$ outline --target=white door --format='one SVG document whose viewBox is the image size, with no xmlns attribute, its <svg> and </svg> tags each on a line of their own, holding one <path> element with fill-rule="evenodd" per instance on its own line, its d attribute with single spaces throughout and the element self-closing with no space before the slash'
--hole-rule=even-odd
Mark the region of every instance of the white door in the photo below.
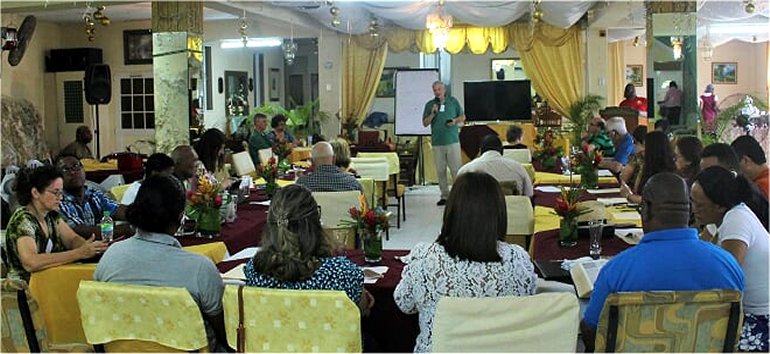
<svg viewBox="0 0 770 354">
<path fill-rule="evenodd" d="M 56 87 L 57 93 L 57 112 L 59 112 L 58 122 L 59 140 L 59 145 L 56 153 L 75 139 L 76 128 L 82 125 L 90 126 L 93 132 L 93 107 L 86 103 L 84 91 L 84 71 L 77 71 L 75 72 L 59 72 L 55 74 Z M 96 152 L 93 141 L 90 145 L 92 151 Z"/>
<path fill-rule="evenodd" d="M 117 101 L 115 106 L 116 128 L 116 139 L 118 150 L 123 150 L 128 146 L 132 151 L 150 155 L 153 151 L 153 146 L 146 142 L 155 140 L 155 118 L 154 85 L 152 71 L 143 73 L 116 73 L 113 88 L 113 99 Z"/>
</svg>

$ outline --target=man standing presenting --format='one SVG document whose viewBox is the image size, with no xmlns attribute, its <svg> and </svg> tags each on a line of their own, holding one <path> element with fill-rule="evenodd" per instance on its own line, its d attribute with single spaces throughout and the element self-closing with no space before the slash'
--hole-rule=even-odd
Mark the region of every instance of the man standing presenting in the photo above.
<svg viewBox="0 0 770 354">
<path fill-rule="evenodd" d="M 435 98 L 426 103 L 423 115 L 423 126 L 431 126 L 432 146 L 436 171 L 438 176 L 441 195 L 437 205 L 441 206 L 445 205 L 449 194 L 449 189 L 446 174 L 447 167 L 449 167 L 453 180 L 456 176 L 461 164 L 461 158 L 459 138 L 459 127 L 466 119 L 462 108 L 459 103 L 454 97 L 446 95 L 446 89 L 444 83 L 440 81 L 435 81 L 432 86 Z"/>
</svg>

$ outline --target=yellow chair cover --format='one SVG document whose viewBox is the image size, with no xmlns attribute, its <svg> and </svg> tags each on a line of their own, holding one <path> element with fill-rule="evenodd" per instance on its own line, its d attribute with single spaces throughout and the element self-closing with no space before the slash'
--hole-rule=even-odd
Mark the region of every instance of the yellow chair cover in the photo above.
<svg viewBox="0 0 770 354">
<path fill-rule="evenodd" d="M 581 178 L 579 174 L 566 175 L 546 172 L 536 171 L 535 176 L 533 183 L 538 185 L 557 184 L 571 184 L 569 183 L 580 184 Z M 614 177 L 598 177 L 598 183 L 602 184 L 606 184 L 617 183 L 617 179 Z"/>
<path fill-rule="evenodd" d="M 122 201 L 123 196 L 126 191 L 131 185 L 132 184 L 121 184 L 123 185 L 118 185 L 111 188 L 110 191 L 115 200 L 119 203 Z"/>
<path fill-rule="evenodd" d="M 321 208 L 321 221 L 324 226 L 332 228 L 340 226 L 343 220 L 350 220 L 349 210 L 352 208 L 360 208 L 361 202 L 361 193 L 356 190 L 352 191 L 328 192 L 313 192 L 312 196 Z"/>
<path fill-rule="evenodd" d="M 596 352 L 603 352 L 613 349 L 617 352 L 720 352 L 724 351 L 726 335 L 732 336 L 733 344 L 727 351 L 734 351 L 741 333 L 743 314 L 741 308 L 741 292 L 733 290 L 705 290 L 703 291 L 664 291 L 613 293 L 608 296 L 602 310 L 597 328 L 595 346 Z M 610 324 L 610 307 L 617 309 L 617 322 L 614 345 L 608 342 L 608 331 L 614 331 Z M 735 327 L 728 333 L 728 323 L 732 320 Z"/>
<path fill-rule="evenodd" d="M 360 320 L 360 310 L 342 291 L 320 290 L 291 290 L 244 287 L 243 292 L 243 302 L 246 352 L 362 352 Z M 237 332 L 239 315 L 238 286 L 226 285 L 223 301 L 228 344 L 233 348 L 237 348 Z"/>
<path fill-rule="evenodd" d="M 534 232 L 535 222 L 534 214 L 530 198 L 525 196 L 514 196 L 509 195 L 505 196 L 507 215 L 507 221 L 506 242 L 517 244 L 526 250 L 528 247 L 529 240 Z"/>
<path fill-rule="evenodd" d="M 117 341 L 133 341 L 154 342 L 170 348 L 189 351 L 208 347 L 208 340 L 199 308 L 188 291 L 183 288 L 161 287 L 87 281 L 82 281 L 77 292 L 78 303 L 81 310 L 82 324 L 87 340 L 91 344 L 105 344 Z M 132 345 L 124 342 L 125 348 L 130 350 Z"/>
<path fill-rule="evenodd" d="M 364 194 L 366 197 L 367 205 L 371 206 L 375 205 L 376 201 L 375 196 L 376 195 L 375 188 L 375 181 L 371 178 L 366 178 L 362 177 L 357 179 L 362 186 L 364 190 Z"/>
<path fill-rule="evenodd" d="M 515 296 L 472 298 L 463 298 L 443 297 L 438 302 L 433 323 L 432 336 L 432 348 L 434 352 L 576 352 L 579 317 L 579 307 L 577 298 L 573 293 L 546 293 L 530 296 Z"/>
</svg>

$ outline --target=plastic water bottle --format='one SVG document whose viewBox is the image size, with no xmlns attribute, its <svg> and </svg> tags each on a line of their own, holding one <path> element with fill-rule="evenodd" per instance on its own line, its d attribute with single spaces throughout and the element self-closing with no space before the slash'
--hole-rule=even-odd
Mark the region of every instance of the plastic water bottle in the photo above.
<svg viewBox="0 0 770 354">
<path fill-rule="evenodd" d="M 114 222 L 110 215 L 110 211 L 103 211 L 103 217 L 100 222 L 101 237 L 103 241 L 107 242 L 111 242 L 113 240 Z"/>
</svg>

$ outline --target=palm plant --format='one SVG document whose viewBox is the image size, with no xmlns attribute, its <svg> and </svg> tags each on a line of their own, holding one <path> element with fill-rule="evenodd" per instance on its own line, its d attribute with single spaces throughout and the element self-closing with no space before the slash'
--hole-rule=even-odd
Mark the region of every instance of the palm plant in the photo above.
<svg viewBox="0 0 770 354">
<path fill-rule="evenodd" d="M 581 142 L 581 134 L 586 125 L 594 116 L 594 115 L 601 107 L 602 96 L 589 94 L 589 95 L 583 97 L 574 102 L 569 106 L 566 119 L 569 120 L 571 125 L 569 129 L 572 135 L 572 146 L 580 146 Z"/>
</svg>

